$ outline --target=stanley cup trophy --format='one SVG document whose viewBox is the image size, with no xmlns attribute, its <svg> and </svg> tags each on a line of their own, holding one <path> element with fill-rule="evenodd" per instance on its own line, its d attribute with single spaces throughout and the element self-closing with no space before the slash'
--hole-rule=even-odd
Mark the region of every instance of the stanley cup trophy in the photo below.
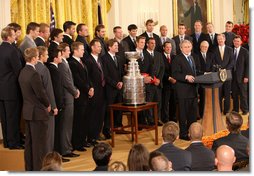
<svg viewBox="0 0 254 176">
<path fill-rule="evenodd" d="M 139 66 L 137 60 L 138 59 L 140 58 L 140 53 L 138 52 L 125 52 L 125 55 L 130 62 L 128 64 L 127 74 L 123 77 L 123 103 L 126 105 L 138 105 L 145 104 L 145 87 L 144 78 L 140 73 Z"/>
</svg>

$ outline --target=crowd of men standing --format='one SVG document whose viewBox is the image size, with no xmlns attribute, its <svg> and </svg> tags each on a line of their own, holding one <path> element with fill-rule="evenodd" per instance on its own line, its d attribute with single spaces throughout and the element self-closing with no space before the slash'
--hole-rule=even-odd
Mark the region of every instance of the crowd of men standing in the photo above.
<svg viewBox="0 0 254 176">
<path fill-rule="evenodd" d="M 194 25 L 195 32 L 190 36 L 186 34 L 186 27 L 183 23 L 178 25 L 178 35 L 172 38 L 167 37 L 167 28 L 164 24 L 160 28 L 161 37 L 154 33 L 154 22 L 150 18 L 146 23 L 146 31 L 137 37 L 137 27 L 134 23 L 128 26 L 129 35 L 123 39 L 122 27 L 116 26 L 113 30 L 115 37 L 105 42 L 106 29 L 104 25 L 96 25 L 94 37 L 88 44 L 88 27 L 84 24 L 76 24 L 71 21 L 66 21 L 63 25 L 63 29 L 56 28 L 51 31 L 48 25 L 43 23 L 39 24 L 32 22 L 27 25 L 26 36 L 18 47 L 17 42 L 21 33 L 21 26 L 15 23 L 10 24 L 2 30 L 1 35 L 3 41 L 0 47 L 0 114 L 4 140 L 3 139 L 4 148 L 15 149 L 24 149 L 22 135 L 20 135 L 20 124 L 21 112 L 26 124 L 25 137 L 25 162 L 26 170 L 40 170 L 43 157 L 49 152 L 54 150 L 60 153 L 65 161 L 69 161 L 68 157 L 79 157 L 73 151 L 85 151 L 87 147 L 96 145 L 98 140 L 111 138 L 108 105 L 122 102 L 122 91 L 123 85 L 122 78 L 126 71 L 127 61 L 124 54 L 125 51 L 136 51 L 140 52 L 139 66 L 146 85 L 146 101 L 158 102 L 159 125 L 171 121 L 179 121 L 180 131 L 180 139 L 189 140 L 188 133 L 189 126 L 203 116 L 204 100 L 204 89 L 194 83 L 195 76 L 209 72 L 216 71 L 218 67 L 232 71 L 233 81 L 226 81 L 220 89 L 221 109 L 224 114 L 230 112 L 230 95 L 232 86 L 233 110 L 239 113 L 239 95 L 240 97 L 240 108 L 244 114 L 248 113 L 247 89 L 249 66 L 249 55 L 248 50 L 241 46 L 241 37 L 232 33 L 233 23 L 229 21 L 226 24 L 226 33 L 216 34 L 212 23 L 206 23 L 207 33 L 202 33 L 202 21 L 196 21 Z M 151 111 L 140 114 L 139 123 L 151 125 L 155 124 Z M 126 133 L 122 128 L 122 112 L 114 112 L 115 127 L 119 129 L 119 133 Z M 179 118 L 176 117 L 176 103 L 179 108 Z M 75 30 L 77 34 L 76 40 L 74 42 Z M 224 97 L 224 106 L 221 105 Z"/>
</svg>

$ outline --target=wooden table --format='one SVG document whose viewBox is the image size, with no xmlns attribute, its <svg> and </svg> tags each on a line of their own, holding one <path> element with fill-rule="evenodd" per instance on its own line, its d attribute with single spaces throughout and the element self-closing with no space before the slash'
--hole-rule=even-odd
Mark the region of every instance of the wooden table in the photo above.
<svg viewBox="0 0 254 176">
<path fill-rule="evenodd" d="M 118 129 L 114 128 L 114 119 L 113 114 L 114 110 L 125 111 L 131 112 L 131 121 L 130 125 L 123 126 L 123 128 L 127 128 L 131 127 L 131 129 L 130 133 L 132 136 L 132 141 L 136 140 L 135 141 L 135 143 L 138 143 L 138 134 L 144 131 L 138 131 L 138 127 L 141 127 L 146 129 L 145 132 L 146 131 L 155 130 L 155 144 L 158 145 L 158 114 L 157 103 L 155 102 L 147 102 L 146 104 L 142 105 L 136 105 L 138 106 L 132 105 L 124 105 L 121 103 L 109 105 L 110 114 L 111 132 L 112 144 L 111 144 L 113 148 L 115 144 L 114 138 L 115 132 Z M 139 125 L 138 122 L 138 112 L 140 111 L 147 110 L 149 109 L 153 109 L 155 125 L 150 126 L 148 125 Z"/>
</svg>

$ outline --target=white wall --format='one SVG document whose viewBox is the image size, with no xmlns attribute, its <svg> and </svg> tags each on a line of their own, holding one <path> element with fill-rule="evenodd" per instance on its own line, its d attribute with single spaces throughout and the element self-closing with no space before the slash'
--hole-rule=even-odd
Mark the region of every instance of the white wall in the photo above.
<svg viewBox="0 0 254 176">
<path fill-rule="evenodd" d="M 10 0 L 0 0 L 0 31 L 8 24 L 11 22 L 10 7 Z M 1 37 L 0 40 L 1 42 Z"/>
</svg>

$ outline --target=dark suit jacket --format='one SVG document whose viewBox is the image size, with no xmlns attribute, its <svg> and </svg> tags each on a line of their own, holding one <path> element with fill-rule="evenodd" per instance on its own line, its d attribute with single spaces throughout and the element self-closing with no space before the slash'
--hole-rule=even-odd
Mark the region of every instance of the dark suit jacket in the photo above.
<svg viewBox="0 0 254 176">
<path fill-rule="evenodd" d="M 151 72 L 151 55 L 145 50 L 143 50 L 143 54 L 144 58 L 143 59 L 141 58 L 137 60 L 137 61 L 139 65 L 140 73 L 145 73 L 150 74 Z"/>
<path fill-rule="evenodd" d="M 249 139 L 249 128 L 245 130 L 243 130 L 242 129 L 241 134 L 247 138 Z"/>
<path fill-rule="evenodd" d="M 91 50 L 88 43 L 85 38 L 86 37 L 83 37 L 79 35 L 78 35 L 76 39 L 76 43 L 77 41 L 83 43 L 84 45 L 84 50 L 85 50 L 82 60 L 84 63 L 84 58 L 87 58 L 90 54 Z"/>
<path fill-rule="evenodd" d="M 26 63 L 25 58 L 24 58 L 22 53 L 21 50 L 20 50 L 15 42 L 14 43 L 13 41 L 12 46 L 14 46 L 18 53 L 20 61 L 21 61 L 22 67 L 23 68 L 24 67 Z"/>
<path fill-rule="evenodd" d="M 172 164 L 173 170 L 178 171 L 187 171 L 191 170 L 192 159 L 191 154 L 189 151 L 186 151 L 175 146 L 173 144 L 167 143 L 168 144 L 164 144 L 159 148 L 156 150 L 162 152 L 168 159 L 168 160 L 172 162 Z"/>
<path fill-rule="evenodd" d="M 26 120 L 48 120 L 49 118 L 47 107 L 50 105 L 48 100 L 47 95 L 42 83 L 41 78 L 40 76 L 32 66 L 28 65 L 26 65 L 21 71 L 19 77 L 19 81 L 23 97 L 23 111 L 22 109 L 23 114 L 23 118 Z"/>
<path fill-rule="evenodd" d="M 52 55 L 55 50 L 57 49 L 58 45 L 58 44 L 52 41 L 51 41 L 49 46 L 48 49 L 48 54 L 49 56 L 48 63 L 51 61 L 53 61 Z"/>
<path fill-rule="evenodd" d="M 213 63 L 220 65 L 223 69 L 232 70 L 233 66 L 234 68 L 234 64 L 233 49 L 232 48 L 225 45 L 224 54 L 223 60 L 222 61 L 220 54 L 219 47 L 219 45 L 216 49 L 214 53 L 215 54 L 214 56 L 214 60 L 215 62 Z"/>
<path fill-rule="evenodd" d="M 196 54 L 198 54 L 200 50 L 200 45 L 202 41 L 207 40 L 207 37 L 206 36 L 202 31 L 199 37 L 198 41 L 197 41 L 195 33 L 194 32 L 191 36 L 193 40 L 192 43 L 193 41 L 193 52 Z"/>
<path fill-rule="evenodd" d="M 104 39 L 105 38 L 102 38 L 97 36 L 93 39 L 98 39 L 100 41 L 102 50 L 101 49 L 100 57 L 101 57 L 107 53 L 108 52 L 107 45 Z"/>
<path fill-rule="evenodd" d="M 89 75 L 87 68 L 85 64 L 84 65 L 83 63 L 84 67 L 78 61 L 72 57 L 70 57 L 69 60 L 69 65 L 72 72 L 73 79 L 75 87 L 77 87 L 77 90 L 78 88 L 80 92 L 80 96 L 79 98 L 74 100 L 75 104 L 82 106 L 87 105 L 88 99 L 88 93 L 91 86 Z"/>
<path fill-rule="evenodd" d="M 73 39 L 68 36 L 64 34 L 63 37 L 63 42 L 68 44 L 70 47 L 71 49 L 71 44 L 75 41 L 71 40 Z"/>
<path fill-rule="evenodd" d="M 181 54 L 180 45 L 180 39 L 178 34 L 177 36 L 176 36 L 172 38 L 175 42 L 176 46 L 176 55 L 177 55 Z M 191 41 L 191 43 L 193 39 L 191 39 L 193 38 L 187 35 L 185 35 L 184 39 L 187 40 Z"/>
<path fill-rule="evenodd" d="M 50 65 L 49 63 L 48 68 L 50 72 L 52 83 L 53 88 L 54 92 L 55 99 L 56 105 L 59 111 L 60 110 L 64 108 L 64 89 L 63 85 L 62 76 L 59 70 L 55 65 L 51 64 Z"/>
<path fill-rule="evenodd" d="M 128 36 L 124 38 L 121 42 L 122 46 L 123 44 L 124 51 L 136 51 L 136 44 L 131 40 L 130 36 Z"/>
<path fill-rule="evenodd" d="M 217 46 L 218 46 L 217 35 L 219 34 L 215 33 L 213 38 L 213 42 L 211 39 L 210 34 L 205 34 L 206 36 L 206 40 L 208 41 L 209 45 L 209 50 L 210 52 L 214 52 Z"/>
<path fill-rule="evenodd" d="M 37 46 L 45 46 L 46 48 L 46 43 L 39 37 L 38 37 L 34 40 Z"/>
<path fill-rule="evenodd" d="M 215 162 L 215 155 L 213 151 L 205 147 L 203 143 L 201 142 L 197 142 L 199 143 L 192 143 L 184 150 L 191 152 L 192 157 L 192 161 L 191 170 L 194 171 L 212 171 L 214 168 Z"/>
<path fill-rule="evenodd" d="M 206 58 L 205 60 L 201 53 L 200 51 L 199 53 L 198 57 L 199 55 L 200 66 L 200 70 L 202 73 L 206 72 L 210 72 L 214 70 L 213 66 L 214 64 L 214 57 L 213 53 L 212 53 L 208 51 L 206 54 Z"/>
<path fill-rule="evenodd" d="M 181 55 L 177 55 L 175 59 L 173 60 L 172 65 L 172 75 L 177 81 L 176 86 L 176 90 L 178 98 L 195 98 L 197 97 L 197 93 L 196 84 L 187 82 L 187 80 L 185 80 L 185 76 L 187 75 L 191 75 L 195 77 L 196 75 L 195 70 L 194 72 L 187 60 L 183 54 L 179 54 Z M 195 66 L 195 62 L 194 59 L 192 59 L 192 62 Z"/>
<path fill-rule="evenodd" d="M 155 50 L 159 52 L 161 51 L 161 45 L 162 47 L 161 42 L 161 41 L 159 36 L 157 34 L 153 33 L 153 38 L 155 39 L 156 45 Z M 146 32 L 143 33 L 139 36 L 143 36 L 146 37 L 146 44 L 147 42 L 149 38 L 150 38 L 147 34 Z M 147 47 L 145 44 L 145 48 L 144 49 L 148 48 Z"/>
<path fill-rule="evenodd" d="M 238 55 L 237 60 L 235 64 L 236 70 L 236 77 L 237 83 L 243 83 L 243 78 L 249 78 L 249 54 L 248 50 L 242 47 L 241 47 Z"/>
<path fill-rule="evenodd" d="M 227 145 L 234 149 L 236 158 L 236 162 L 249 159 L 249 157 L 246 151 L 247 146 L 249 142 L 249 140 L 247 138 L 240 134 L 233 134 L 231 133 L 226 136 L 215 140 L 213 143 L 212 150 L 215 152 L 219 146 L 223 145 Z"/>
<path fill-rule="evenodd" d="M 225 40 L 226 38 L 225 45 L 226 45 L 230 47 L 234 46 L 233 45 L 233 40 L 236 35 L 234 34 L 236 33 L 230 32 L 226 32 L 222 33 L 225 35 Z"/>
<path fill-rule="evenodd" d="M 20 92 L 18 81 L 18 77 L 22 67 L 20 60 L 18 51 L 15 48 L 12 44 L 6 42 L 2 42 L 0 46 L 0 96 L 0 100 L 15 100 L 21 97 Z"/>
<path fill-rule="evenodd" d="M 171 62 L 169 63 L 167 58 L 166 57 L 164 53 L 162 55 L 164 63 L 165 69 L 163 77 L 163 85 L 164 87 L 173 85 L 169 82 L 168 78 L 171 77 L 172 77 L 172 62 L 175 57 L 176 56 L 172 55 L 170 56 L 171 60 Z"/>
</svg>

